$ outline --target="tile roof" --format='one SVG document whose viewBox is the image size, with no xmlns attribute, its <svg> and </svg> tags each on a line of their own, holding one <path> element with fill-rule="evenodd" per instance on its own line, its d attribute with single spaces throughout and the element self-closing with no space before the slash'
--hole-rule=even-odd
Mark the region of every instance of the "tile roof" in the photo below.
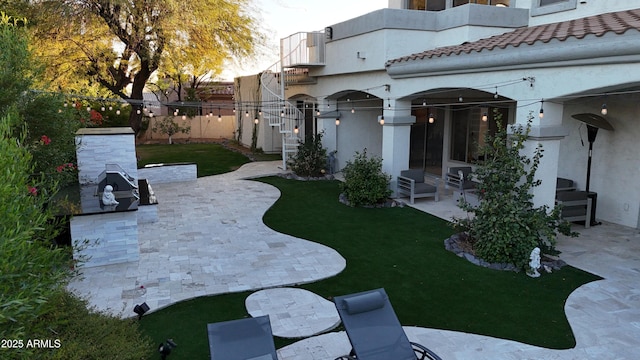
<svg viewBox="0 0 640 360">
<path fill-rule="evenodd" d="M 503 49 L 509 46 L 517 47 L 523 44 L 532 45 L 537 42 L 542 42 L 546 43 L 554 39 L 563 41 L 570 37 L 581 39 L 588 35 L 594 35 L 599 37 L 609 32 L 621 34 L 630 29 L 640 30 L 640 9 L 633 9 L 624 11 L 608 13 L 567 21 L 522 28 L 509 32 L 472 42 L 467 42 L 457 45 L 438 48 L 387 61 L 386 66 L 398 63 L 430 58 L 476 52 L 498 48 Z"/>
</svg>

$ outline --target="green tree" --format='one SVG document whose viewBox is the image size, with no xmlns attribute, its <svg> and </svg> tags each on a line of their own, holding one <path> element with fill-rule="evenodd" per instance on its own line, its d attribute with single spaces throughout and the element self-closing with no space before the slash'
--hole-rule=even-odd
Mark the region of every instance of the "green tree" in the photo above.
<svg viewBox="0 0 640 360">
<path fill-rule="evenodd" d="M 572 235 L 569 224 L 560 218 L 560 208 L 557 206 L 550 210 L 548 206 L 534 207 L 532 189 L 540 185 L 541 180 L 534 178 L 544 151 L 539 144 L 531 158 L 522 153 L 531 127 L 532 115 L 530 114 L 526 126 L 512 126 L 512 133 L 508 134 L 507 129 L 501 125 L 501 115 L 496 111 L 497 131 L 494 136 L 488 135 L 486 145 L 480 151 L 485 154 L 485 159 L 474 173 L 479 183 L 477 190 L 480 200 L 478 206 L 473 206 L 463 201 L 460 206 L 474 215 L 469 219 L 454 219 L 454 224 L 467 230 L 477 255 L 488 262 L 497 263 L 511 263 L 521 269 L 527 269 L 531 251 L 536 247 L 548 253 L 553 252 L 557 233 Z"/>
<path fill-rule="evenodd" d="M 26 31 L 23 26 L 17 26 L 17 24 L 25 24 L 27 20 L 19 20 L 3 12 L 0 12 L 0 105 L 0 115 L 4 114 L 12 104 L 16 103 L 21 96 L 30 89 L 33 82 L 33 73 L 34 65 L 28 47 L 28 41 Z"/>
<path fill-rule="evenodd" d="M 261 41 L 261 36 L 256 30 L 256 21 L 249 13 L 250 0 L 197 0 L 191 1 L 169 0 L 44 0 L 30 3 L 29 16 L 35 19 L 38 43 L 34 44 L 40 55 L 50 60 L 48 76 L 58 84 L 65 84 L 65 88 L 81 86 L 84 79 L 89 79 L 135 106 L 141 106 L 145 87 L 153 75 L 188 73 L 194 76 L 219 73 L 225 60 L 236 57 L 252 56 Z M 129 121 L 130 125 L 137 133 L 140 128 L 143 115 L 132 110 Z"/>
<path fill-rule="evenodd" d="M 168 140 L 169 144 L 172 144 L 172 136 L 179 133 L 188 133 L 191 129 L 190 125 L 182 126 L 176 122 L 174 116 L 167 116 L 157 120 L 154 124 L 152 128 L 153 132 L 159 132 L 162 134 L 168 135 Z"/>
</svg>

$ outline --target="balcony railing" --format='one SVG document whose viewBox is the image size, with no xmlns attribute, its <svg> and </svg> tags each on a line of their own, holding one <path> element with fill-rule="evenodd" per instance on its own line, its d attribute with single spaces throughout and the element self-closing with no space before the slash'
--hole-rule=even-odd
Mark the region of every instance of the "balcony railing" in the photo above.
<svg viewBox="0 0 640 360">
<path fill-rule="evenodd" d="M 298 32 L 286 38 L 281 39 L 280 49 L 281 53 L 281 64 L 283 68 L 294 67 L 300 67 L 321 66 L 325 65 L 325 44 L 323 32 Z"/>
</svg>

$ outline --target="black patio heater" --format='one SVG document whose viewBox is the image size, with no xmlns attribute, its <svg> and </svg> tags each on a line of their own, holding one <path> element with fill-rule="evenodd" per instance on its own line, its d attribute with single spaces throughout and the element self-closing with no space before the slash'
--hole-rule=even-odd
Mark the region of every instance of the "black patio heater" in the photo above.
<svg viewBox="0 0 640 360">
<path fill-rule="evenodd" d="M 599 129 L 609 130 L 612 131 L 614 130 L 611 124 L 606 119 L 599 115 L 590 113 L 572 114 L 573 118 L 586 124 L 587 128 L 589 146 L 586 181 L 586 192 L 592 200 L 591 219 L 591 226 L 600 224 L 596 219 L 597 193 L 593 192 L 590 192 L 590 182 L 592 158 L 593 144 L 596 138 Z"/>
</svg>

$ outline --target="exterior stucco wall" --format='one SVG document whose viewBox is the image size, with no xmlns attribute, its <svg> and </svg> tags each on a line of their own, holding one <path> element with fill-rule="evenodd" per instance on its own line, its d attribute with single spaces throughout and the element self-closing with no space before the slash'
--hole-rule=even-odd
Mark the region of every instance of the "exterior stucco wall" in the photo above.
<svg viewBox="0 0 640 360">
<path fill-rule="evenodd" d="M 585 125 L 571 117 L 572 114 L 588 112 L 599 114 L 602 105 L 605 101 L 610 112 L 606 117 L 613 127 L 615 131 L 600 130 L 593 144 L 592 163 L 590 182 L 590 191 L 598 192 L 597 215 L 598 219 L 636 228 L 640 228 L 639 218 L 640 206 L 640 189 L 638 185 L 640 176 L 640 117 L 640 95 L 610 96 L 589 101 L 566 104 L 563 124 L 569 131 L 569 135 L 561 141 L 561 153 L 558 165 L 558 175 L 576 181 L 579 189 L 585 189 L 588 154 L 587 130 Z"/>
</svg>

